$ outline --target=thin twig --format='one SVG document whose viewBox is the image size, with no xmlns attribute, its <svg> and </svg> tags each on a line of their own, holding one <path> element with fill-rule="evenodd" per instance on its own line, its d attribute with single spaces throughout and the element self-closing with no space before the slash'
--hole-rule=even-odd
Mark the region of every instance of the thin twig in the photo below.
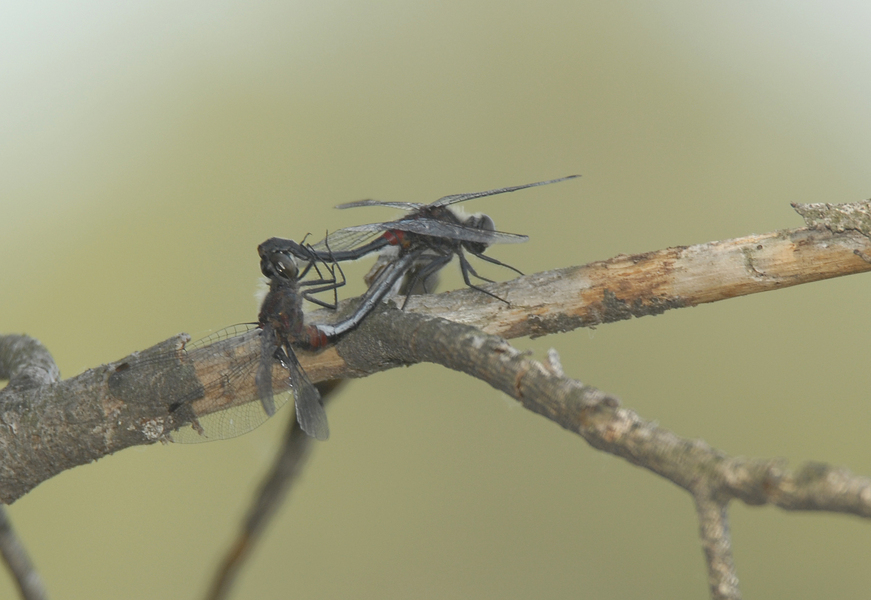
<svg viewBox="0 0 871 600">
<path fill-rule="evenodd" d="M 819 463 L 809 463 L 797 472 L 788 471 L 784 460 L 730 457 L 702 441 L 683 438 L 621 406 L 618 398 L 563 375 L 551 356 L 549 364 L 543 364 L 518 351 L 502 338 L 487 335 L 474 328 L 432 317 L 391 310 L 374 315 L 360 329 L 357 343 L 369 348 L 368 352 L 351 354 L 353 368 L 365 371 L 381 368 L 385 365 L 432 362 L 473 376 L 516 399 L 526 408 L 580 435 L 595 448 L 611 453 L 660 475 L 693 494 L 703 493 L 724 502 L 734 498 L 751 505 L 771 504 L 790 510 L 815 510 L 845 513 L 871 519 L 871 479 L 854 475 L 845 469 L 832 467 Z"/>
<path fill-rule="evenodd" d="M 733 556 L 727 508 L 727 504 L 716 500 L 707 494 L 697 494 L 695 500 L 702 546 L 708 569 L 709 586 L 712 600 L 740 600 L 741 596 Z"/>
<path fill-rule="evenodd" d="M 43 600 L 48 597 L 43 583 L 30 560 L 25 549 L 13 529 L 5 507 L 0 506 L 0 552 L 19 589 L 21 596 L 24 600 Z"/>
<path fill-rule="evenodd" d="M 205 597 L 208 600 L 220 600 L 228 596 L 238 573 L 253 550 L 305 465 L 312 449 L 313 439 L 305 434 L 298 425 L 295 416 L 291 413 L 283 444 L 275 459 L 272 467 L 262 481 L 258 490 L 254 497 L 240 532 L 217 569 L 212 584 Z M 325 404 L 345 381 L 335 380 L 316 384 Z"/>
</svg>

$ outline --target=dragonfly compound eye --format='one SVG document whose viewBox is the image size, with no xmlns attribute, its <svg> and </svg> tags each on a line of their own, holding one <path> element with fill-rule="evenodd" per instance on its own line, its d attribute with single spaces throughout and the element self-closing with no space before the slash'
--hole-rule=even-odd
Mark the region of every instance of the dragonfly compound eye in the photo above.
<svg viewBox="0 0 871 600">
<path fill-rule="evenodd" d="M 495 224 L 492 218 L 488 215 L 484 214 L 474 215 L 468 217 L 465 224 L 470 227 L 492 232 L 496 232 Z"/>
<path fill-rule="evenodd" d="M 269 257 L 269 261 L 271 264 L 273 273 L 285 279 L 296 279 L 298 275 L 298 268 L 293 258 L 287 254 L 276 252 Z"/>
</svg>

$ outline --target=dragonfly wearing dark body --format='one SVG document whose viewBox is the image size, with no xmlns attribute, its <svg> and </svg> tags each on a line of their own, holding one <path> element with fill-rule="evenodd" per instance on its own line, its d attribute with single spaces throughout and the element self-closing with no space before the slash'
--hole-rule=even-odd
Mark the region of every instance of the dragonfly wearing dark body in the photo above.
<svg viewBox="0 0 871 600">
<path fill-rule="evenodd" d="M 261 305 L 258 323 L 233 326 L 187 346 L 184 354 L 195 363 L 200 383 L 195 389 L 182 392 L 170 401 L 170 422 L 175 430 L 168 435 L 176 442 L 196 442 L 233 437 L 247 432 L 260 425 L 286 403 L 292 395 L 295 399 L 296 416 L 302 430 L 312 437 L 323 440 L 329 437 L 328 421 L 317 390 L 307 376 L 294 352 L 294 348 L 317 350 L 359 325 L 388 292 L 417 256 L 414 252 L 392 265 L 364 297 L 353 314 L 333 324 L 305 325 L 302 307 L 303 299 L 309 299 L 323 306 L 333 306 L 310 296 L 325 291 L 333 291 L 344 284 L 344 277 L 338 281 L 332 267 L 325 263 L 331 276 L 300 281 L 314 266 L 310 263 L 300 271 L 293 256 L 262 243 L 258 249 L 261 259 L 261 271 L 269 280 L 269 290 Z M 249 351 L 253 342 L 257 342 L 258 352 Z M 276 370 L 282 371 L 286 376 L 276 377 Z M 155 360 L 170 362 L 169 357 Z"/>
<path fill-rule="evenodd" d="M 185 346 L 182 350 L 141 360 L 143 366 L 181 363 L 188 370 L 193 367 L 194 378 L 181 379 L 183 385 L 164 389 L 164 381 L 174 381 L 157 370 L 152 377 L 156 388 L 151 395 L 165 397 L 169 407 L 166 436 L 177 442 L 197 442 L 234 437 L 254 429 L 274 414 L 290 397 L 294 395 L 298 422 L 306 433 L 319 439 L 328 439 L 329 431 L 326 416 L 317 391 L 300 365 L 292 348 L 317 349 L 326 345 L 331 338 L 316 326 L 303 324 L 302 299 L 309 299 L 323 306 L 336 306 L 309 296 L 326 291 L 333 291 L 345 284 L 343 275 L 339 281 L 335 275 L 337 265 L 323 264 L 329 270 L 326 278 L 316 263 L 307 265 L 301 273 L 291 256 L 260 252 L 262 273 L 269 279 L 269 289 L 261 305 L 258 322 L 232 326 Z M 135 378 L 137 369 L 128 369 L 114 373 L 109 382 L 123 400 L 129 385 L 124 378 Z M 301 281 L 313 269 L 317 277 Z"/>
<path fill-rule="evenodd" d="M 414 252 L 418 254 L 414 266 L 416 272 L 409 288 L 420 282 L 426 292 L 426 280 L 458 256 L 462 275 L 466 285 L 504 302 L 502 298 L 472 283 L 470 276 L 488 282 L 492 281 L 477 274 L 465 255 L 465 251 L 487 262 L 508 268 L 522 275 L 519 270 L 484 254 L 489 246 L 496 243 L 520 243 L 528 240 L 528 236 L 496 231 L 493 220 L 488 215 L 474 215 L 464 218 L 454 212 L 449 206 L 477 198 L 506 193 L 576 178 L 579 174 L 562 178 L 478 192 L 457 194 L 443 197 L 429 204 L 365 200 L 342 204 L 335 208 L 344 209 L 365 206 L 382 206 L 402 209 L 410 213 L 399 220 L 348 227 L 337 230 L 318 243 L 309 245 L 278 238 L 269 239 L 263 244 L 309 261 L 314 259 L 338 261 L 355 260 L 391 247 L 398 247 L 400 258 Z"/>
<path fill-rule="evenodd" d="M 269 290 L 262 303 L 259 318 L 259 327 L 261 331 L 261 354 L 255 379 L 258 398 L 267 417 L 272 416 L 276 410 L 273 394 L 272 377 L 273 366 L 276 361 L 289 373 L 290 385 L 294 395 L 297 420 L 301 428 L 310 436 L 323 440 L 329 438 L 329 429 L 326 416 L 319 394 L 304 372 L 293 350 L 293 346 L 309 350 L 321 348 L 329 342 L 327 337 L 316 325 L 305 325 L 302 304 L 303 297 L 320 291 L 335 290 L 339 283 L 333 278 L 332 282 L 317 280 L 302 283 L 320 285 L 305 293 L 300 293 L 299 270 L 293 258 L 281 253 L 264 252 L 259 248 L 262 272 L 270 281 Z"/>
<path fill-rule="evenodd" d="M 340 322 L 333 324 L 305 325 L 302 304 L 303 297 L 324 306 L 330 306 L 310 296 L 325 291 L 333 291 L 344 284 L 344 279 L 340 282 L 335 278 L 334 269 L 339 265 L 334 261 L 330 270 L 332 278 L 300 282 L 298 268 L 293 256 L 276 248 L 266 241 L 257 248 L 261 258 L 261 271 L 270 281 L 269 291 L 263 301 L 259 317 L 259 326 L 261 330 L 261 355 L 256 378 L 258 396 L 267 415 L 271 416 L 275 411 L 272 390 L 272 368 L 276 360 L 289 372 L 291 387 L 294 393 L 297 419 L 301 428 L 309 435 L 321 440 L 329 438 L 329 431 L 326 415 L 318 393 L 307 377 L 293 351 L 293 346 L 308 350 L 323 348 L 331 341 L 358 326 L 383 298 L 414 261 L 418 259 L 418 252 L 411 252 L 388 268 L 368 291 L 354 313 Z M 318 262 L 312 258 L 304 273 Z M 306 292 L 299 292 L 302 285 L 311 286 Z"/>
</svg>

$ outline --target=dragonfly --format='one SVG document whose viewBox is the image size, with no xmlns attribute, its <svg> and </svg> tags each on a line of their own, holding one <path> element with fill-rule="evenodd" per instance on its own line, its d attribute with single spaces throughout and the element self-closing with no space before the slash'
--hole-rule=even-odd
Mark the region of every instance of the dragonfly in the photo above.
<svg viewBox="0 0 871 600">
<path fill-rule="evenodd" d="M 337 205 L 339 209 L 373 206 L 397 208 L 406 211 L 408 215 L 396 220 L 348 227 L 334 231 L 323 240 L 314 244 L 298 243 L 292 240 L 273 238 L 263 243 L 305 260 L 333 260 L 337 262 L 357 259 L 392 248 L 399 248 L 398 257 L 406 256 L 414 251 L 417 256 L 416 264 L 405 271 L 414 273 L 409 289 L 420 283 L 425 292 L 427 280 L 457 256 L 465 285 L 507 303 L 504 299 L 472 283 L 471 277 L 488 282 L 492 281 L 479 275 L 465 256 L 465 251 L 487 262 L 511 269 L 522 276 L 522 271 L 484 254 L 489 245 L 500 243 L 520 243 L 528 241 L 528 236 L 497 231 L 493 219 L 486 214 L 462 217 L 449 207 L 461 202 L 574 179 L 581 175 L 571 175 L 566 177 L 485 191 L 447 195 L 429 204 L 382 201 L 368 199 Z"/>
<path fill-rule="evenodd" d="M 276 409 L 272 387 L 274 366 L 276 362 L 289 373 L 290 387 L 295 398 L 296 417 L 301 428 L 305 433 L 320 440 L 329 438 L 329 429 L 326 415 L 318 392 L 306 375 L 294 352 L 293 347 L 309 350 L 319 349 L 358 326 L 378 304 L 404 273 L 418 258 L 418 252 L 412 252 L 392 265 L 369 290 L 352 315 L 335 324 L 305 325 L 301 301 L 323 291 L 334 291 L 345 283 L 343 274 L 341 282 L 335 277 L 335 268 L 341 270 L 337 262 L 332 261 L 333 267 L 328 267 L 332 277 L 299 282 L 300 272 L 293 256 L 265 243 L 257 247 L 261 258 L 261 271 L 270 281 L 270 288 L 262 303 L 259 318 L 261 341 L 261 352 L 255 379 L 257 394 L 262 408 L 268 417 L 275 414 Z M 303 274 L 319 262 L 313 258 L 304 269 Z M 312 286 L 306 291 L 301 293 L 300 286 Z M 331 305 L 317 302 L 324 306 L 335 308 L 335 304 Z"/>
<path fill-rule="evenodd" d="M 276 362 L 289 374 L 290 385 L 295 399 L 296 416 L 301 429 L 311 436 L 324 441 L 329 437 L 329 429 L 326 415 L 318 392 L 307 376 L 294 352 L 293 346 L 311 351 L 326 346 L 329 340 L 326 334 L 315 325 L 305 325 L 302 304 L 303 297 L 319 291 L 336 290 L 338 282 L 333 278 L 332 282 L 314 280 L 304 283 L 321 286 L 312 289 L 308 294 L 300 292 L 299 272 L 295 259 L 285 254 L 260 251 L 262 272 L 270 281 L 269 290 L 262 303 L 258 320 L 261 342 L 261 351 L 255 378 L 257 394 L 264 413 L 269 417 L 275 414 L 276 409 L 273 391 L 273 367 Z"/>
<path fill-rule="evenodd" d="M 272 416 L 291 398 L 295 399 L 296 419 L 307 434 L 320 440 L 329 439 L 329 426 L 319 393 L 300 364 L 293 348 L 316 350 L 327 345 L 332 339 L 315 325 L 304 324 L 303 299 L 310 299 L 323 306 L 335 305 L 310 296 L 327 291 L 334 291 L 346 283 L 339 265 L 323 263 L 327 268 L 325 277 L 318 265 L 309 262 L 301 272 L 292 256 L 259 251 L 261 271 L 269 283 L 269 289 L 261 304 L 257 322 L 234 325 L 186 346 L 181 357 L 183 363 L 192 365 L 196 376 L 194 385 L 168 391 L 169 416 L 167 421 L 168 437 L 173 441 L 187 443 L 231 438 L 252 430 Z M 168 362 L 179 357 L 174 354 L 149 361 Z M 317 275 L 303 281 L 312 268 Z"/>
<path fill-rule="evenodd" d="M 329 439 L 329 424 L 317 390 L 303 369 L 295 353 L 296 349 L 319 350 L 359 325 L 378 304 L 417 257 L 414 252 L 391 265 L 366 294 L 351 315 L 331 324 L 305 324 L 302 303 L 314 293 L 334 291 L 346 282 L 337 263 L 323 263 L 327 270 L 323 275 L 317 265 L 307 264 L 301 269 L 293 255 L 260 245 L 261 272 L 269 279 L 269 289 L 262 303 L 257 322 L 232 326 L 181 348 L 139 356 L 119 365 L 108 378 L 109 392 L 121 402 L 152 402 L 156 399 L 168 406 L 168 416 L 163 423 L 152 424 L 151 432 L 176 442 L 189 443 L 231 438 L 252 430 L 274 415 L 291 398 L 295 399 L 296 418 L 305 433 L 319 440 Z M 305 280 L 313 267 L 318 274 Z"/>
</svg>

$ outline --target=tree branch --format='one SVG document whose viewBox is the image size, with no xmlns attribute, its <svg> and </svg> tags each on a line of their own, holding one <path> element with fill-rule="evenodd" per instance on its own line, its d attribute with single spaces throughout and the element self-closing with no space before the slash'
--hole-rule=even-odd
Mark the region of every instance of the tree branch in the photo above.
<svg viewBox="0 0 871 600">
<path fill-rule="evenodd" d="M 528 335 L 533 337 L 637 317 L 660 314 L 670 309 L 681 308 L 847 275 L 871 271 L 871 265 L 856 253 L 871 253 L 871 240 L 857 231 L 832 232 L 826 229 L 800 228 L 631 255 L 620 255 L 608 260 L 530 275 L 486 288 L 511 302 L 511 306 L 487 301 L 471 290 L 460 290 L 432 296 L 417 296 L 410 300 L 406 309 L 476 326 L 486 332 L 510 339 Z"/>
<path fill-rule="evenodd" d="M 9 380 L 11 385 L 19 389 L 54 383 L 60 377 L 59 370 L 50 353 L 39 341 L 24 335 L 6 335 L 0 337 L 0 380 Z"/>
<path fill-rule="evenodd" d="M 484 332 L 508 337 L 537 336 L 639 316 L 659 314 L 666 310 L 871 270 L 871 264 L 859 256 L 871 253 L 868 237 L 854 229 L 802 228 L 615 258 L 586 265 L 534 274 L 488 288 L 512 304 L 508 306 L 469 289 L 410 299 L 405 315 L 392 314 L 391 321 L 408 315 L 449 317 L 454 323 L 474 325 Z M 52 475 L 130 446 L 160 441 L 175 424 L 171 417 L 171 404 L 224 374 L 230 361 L 183 348 L 189 338 L 182 334 L 149 349 L 59 383 L 23 390 L 10 386 L 0 392 L 0 500 L 10 503 Z M 375 314 L 358 330 L 319 354 L 297 353 L 312 381 L 363 376 L 415 360 L 414 355 L 383 357 L 384 341 L 372 327 L 384 319 Z M 255 334 L 245 343 L 232 349 L 237 355 L 261 351 Z M 335 319 L 354 306 L 350 301 L 337 315 L 320 311 L 311 315 L 317 320 Z M 287 380 L 280 366 L 275 367 L 275 385 L 278 390 Z M 565 411 L 550 411 L 544 414 L 557 421 L 567 418 Z"/>
<path fill-rule="evenodd" d="M 849 513 L 861 517 L 871 518 L 871 479 L 855 476 L 845 470 L 811 462 L 794 473 L 787 470 L 782 459 L 753 459 L 729 457 L 700 440 L 685 439 L 621 406 L 617 398 L 564 376 L 554 350 L 545 364 L 532 360 L 500 338 L 486 335 L 474 328 L 422 315 L 385 311 L 368 319 L 359 333 L 374 344 L 366 355 L 356 355 L 352 365 L 365 371 L 389 364 L 432 362 L 470 374 L 518 400 L 525 407 L 580 435 L 591 445 L 658 474 L 689 492 L 695 500 L 713 599 L 740 599 L 732 553 L 726 509 L 730 500 L 739 499 L 750 505 L 771 504 L 792 510 L 818 510 Z"/>
<path fill-rule="evenodd" d="M 47 349 L 38 341 L 27 336 L 17 335 L 0 336 L 0 378 L 9 380 L 9 388 L 15 390 L 31 389 L 54 383 L 59 377 L 59 370 Z M 5 507 L 0 506 L 0 555 L 15 580 L 22 598 L 26 600 L 41 600 L 47 597 L 45 588 L 23 544 L 15 532 Z"/>
<path fill-rule="evenodd" d="M 731 540 L 728 521 L 727 504 L 716 500 L 707 495 L 698 494 L 695 499 L 700 526 L 700 537 L 708 568 L 709 586 L 712 600 L 736 600 L 742 598 L 738 586 L 738 581 L 731 549 Z"/>
</svg>

